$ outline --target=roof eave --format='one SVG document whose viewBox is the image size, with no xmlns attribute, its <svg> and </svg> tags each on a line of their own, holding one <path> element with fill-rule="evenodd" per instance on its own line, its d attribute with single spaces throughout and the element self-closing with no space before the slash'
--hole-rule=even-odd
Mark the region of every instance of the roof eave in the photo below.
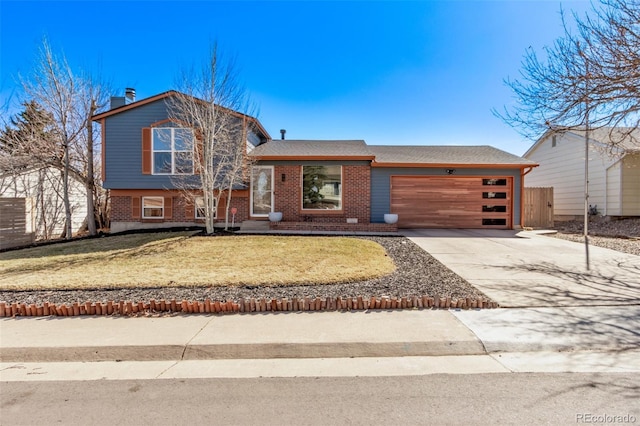
<svg viewBox="0 0 640 426">
<path fill-rule="evenodd" d="M 181 93 L 174 90 L 170 90 L 160 94 L 116 108 L 97 114 L 92 117 L 92 121 L 98 121 L 116 114 L 163 99 L 172 96 L 178 95 Z M 267 140 L 272 139 L 270 135 L 257 119 L 258 118 L 238 112 L 222 106 L 217 106 L 240 118 L 245 117 L 252 121 L 265 136 Z M 204 103 L 205 102 L 197 98 L 193 98 L 195 99 Z"/>
<path fill-rule="evenodd" d="M 104 118 L 139 107 L 168 97 L 178 92 L 172 90 L 154 96 L 137 101 L 127 105 L 122 106 L 94 115 L 92 118 L 93 121 L 99 121 Z"/>
<path fill-rule="evenodd" d="M 528 167 L 538 167 L 537 163 L 529 164 L 511 164 L 497 163 L 487 164 L 451 163 L 415 163 L 393 162 L 373 162 L 370 166 L 378 168 L 433 168 L 437 167 L 460 168 L 499 168 L 520 169 Z"/>
<path fill-rule="evenodd" d="M 361 156 L 335 155 L 333 156 L 323 155 L 297 156 L 293 155 L 254 155 L 254 158 L 259 161 L 346 161 L 372 161 L 376 158 L 373 156 Z"/>
</svg>

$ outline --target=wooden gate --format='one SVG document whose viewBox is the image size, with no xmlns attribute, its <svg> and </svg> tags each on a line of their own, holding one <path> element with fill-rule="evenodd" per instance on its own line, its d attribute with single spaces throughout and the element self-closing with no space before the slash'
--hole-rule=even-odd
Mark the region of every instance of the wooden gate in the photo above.
<svg viewBox="0 0 640 426">
<path fill-rule="evenodd" d="M 27 207 L 27 199 L 23 198 L 0 198 L 0 249 L 29 245 L 34 242 L 35 235 L 32 231 L 33 225 L 29 223 L 31 209 Z"/>
<path fill-rule="evenodd" d="M 553 187 L 532 187 L 530 188 L 524 188 L 524 221 L 523 226 L 534 228 L 552 228 L 554 224 L 553 195 Z"/>
</svg>

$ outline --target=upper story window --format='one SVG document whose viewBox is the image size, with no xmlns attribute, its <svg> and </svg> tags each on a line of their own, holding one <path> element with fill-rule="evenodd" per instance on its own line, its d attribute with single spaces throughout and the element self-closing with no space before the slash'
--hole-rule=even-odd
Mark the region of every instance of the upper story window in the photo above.
<svg viewBox="0 0 640 426">
<path fill-rule="evenodd" d="M 153 174 L 193 174 L 193 134 L 190 129 L 182 128 L 158 127 L 160 128 L 152 128 Z"/>
<path fill-rule="evenodd" d="M 303 193 L 302 208 L 313 210 L 342 210 L 342 166 L 303 166 Z"/>
</svg>

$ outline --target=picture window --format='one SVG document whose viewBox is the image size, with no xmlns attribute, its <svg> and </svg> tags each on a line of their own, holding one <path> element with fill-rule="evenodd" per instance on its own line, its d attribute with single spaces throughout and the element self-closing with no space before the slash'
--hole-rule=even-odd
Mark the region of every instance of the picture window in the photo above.
<svg viewBox="0 0 640 426">
<path fill-rule="evenodd" d="M 302 166 L 303 183 L 302 208 L 306 210 L 342 210 L 342 166 Z"/>
</svg>

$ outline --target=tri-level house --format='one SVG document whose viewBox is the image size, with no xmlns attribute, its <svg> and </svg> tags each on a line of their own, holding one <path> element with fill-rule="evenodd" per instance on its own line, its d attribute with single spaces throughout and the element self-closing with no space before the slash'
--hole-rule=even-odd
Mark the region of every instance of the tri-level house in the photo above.
<svg viewBox="0 0 640 426">
<path fill-rule="evenodd" d="M 135 102 L 133 89 L 128 89 L 126 98 L 112 98 L 111 109 L 94 116 L 93 120 L 100 123 L 102 130 L 102 178 L 104 188 L 109 190 L 111 202 L 111 232 L 120 232 L 134 229 L 193 226 L 202 226 L 204 222 L 204 211 L 201 197 L 196 196 L 193 200 L 185 196 L 184 183 L 197 172 L 194 166 L 194 133 L 172 118 L 170 102 L 177 92 L 169 91 Z M 235 185 L 229 210 L 224 196 L 217 207 L 217 220 L 222 223 L 231 209 L 236 213 L 236 221 L 246 220 L 249 216 L 249 192 L 246 185 Z M 266 142 L 270 137 L 256 118 L 229 111 L 244 123 L 247 151 L 251 151 L 254 147 Z"/>
<path fill-rule="evenodd" d="M 493 228 L 510 229 L 522 226 L 522 194 L 525 176 L 537 163 L 488 146 L 371 146 L 360 140 L 295 140 L 273 139 L 255 117 L 242 116 L 246 123 L 247 153 L 254 161 L 245 183 L 234 188 L 230 204 L 235 212 L 235 221 L 280 219 L 271 223 L 271 229 L 292 230 L 391 231 L 399 228 Z M 193 173 L 193 155 L 182 141 L 189 133 L 177 123 L 171 122 L 167 101 L 177 93 L 170 91 L 139 101 L 117 103 L 109 110 L 93 117 L 102 127 L 102 168 L 104 185 L 111 193 L 111 231 L 118 232 L 132 229 L 202 225 L 199 204 L 187 202 L 179 189 L 175 187 L 175 176 Z M 218 208 L 218 221 L 225 222 L 226 201 L 223 197 Z M 397 215 L 397 223 L 385 223 L 385 215 Z"/>
</svg>

